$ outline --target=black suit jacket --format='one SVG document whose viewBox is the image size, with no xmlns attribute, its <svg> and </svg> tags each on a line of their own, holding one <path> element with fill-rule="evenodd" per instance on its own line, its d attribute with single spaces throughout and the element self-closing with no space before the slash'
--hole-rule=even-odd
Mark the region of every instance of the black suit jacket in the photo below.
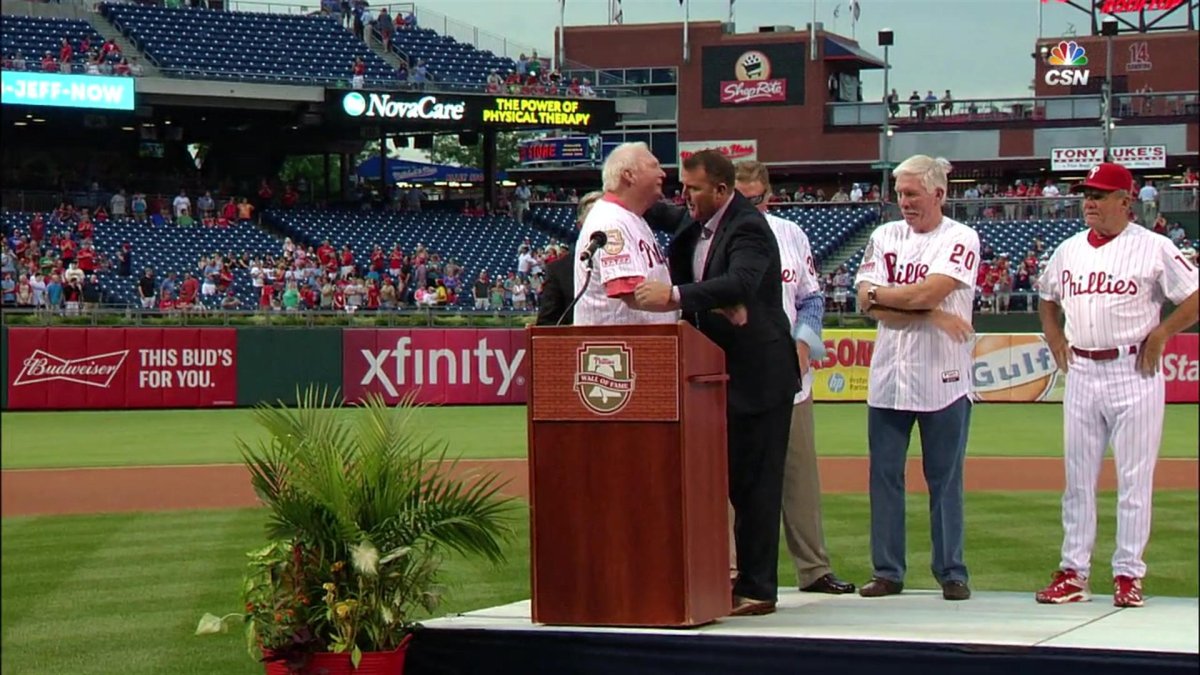
<svg viewBox="0 0 1200 675">
<path fill-rule="evenodd" d="M 672 215 L 659 206 L 649 215 L 656 218 L 675 217 L 682 222 L 669 249 L 672 282 L 679 286 L 684 320 L 691 322 L 726 353 L 726 366 L 730 375 L 728 403 L 731 411 L 743 414 L 758 414 L 790 403 L 799 389 L 799 365 L 787 317 L 782 307 L 781 261 L 777 243 L 764 217 L 746 198 L 735 192 L 713 238 L 704 267 L 701 282 L 693 280 L 692 259 L 704 227 L 679 213 L 680 207 L 670 207 Z M 736 326 L 712 310 L 745 305 L 748 319 L 745 326 Z"/>
<path fill-rule="evenodd" d="M 574 256 L 569 254 L 554 261 L 545 267 L 545 276 L 541 295 L 538 301 L 538 313 L 536 326 L 557 326 L 560 319 L 566 313 L 566 317 L 562 319 L 561 325 L 571 325 L 573 321 L 573 308 L 568 314 L 566 310 L 574 298 Z"/>
</svg>

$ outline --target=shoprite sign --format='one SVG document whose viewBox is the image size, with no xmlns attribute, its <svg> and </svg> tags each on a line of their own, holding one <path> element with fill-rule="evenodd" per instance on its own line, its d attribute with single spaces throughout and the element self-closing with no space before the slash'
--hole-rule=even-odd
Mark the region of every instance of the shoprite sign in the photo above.
<svg viewBox="0 0 1200 675">
<path fill-rule="evenodd" d="M 408 92 L 330 91 L 327 99 L 328 107 L 327 117 L 333 121 L 345 124 L 377 124 L 417 129 L 477 130 L 484 128 L 525 129 L 549 129 L 556 128 L 598 131 L 613 128 L 616 122 L 615 104 L 612 100 L 510 96 L 490 96 L 463 94 Z"/>
</svg>

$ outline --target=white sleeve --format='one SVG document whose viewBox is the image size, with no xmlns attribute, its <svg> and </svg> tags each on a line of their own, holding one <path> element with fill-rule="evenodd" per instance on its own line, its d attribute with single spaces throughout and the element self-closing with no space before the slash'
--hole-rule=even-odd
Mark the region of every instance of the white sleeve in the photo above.
<svg viewBox="0 0 1200 675">
<path fill-rule="evenodd" d="M 1060 303 L 1062 298 L 1061 274 L 1063 251 L 1069 244 L 1069 239 L 1055 250 L 1038 281 L 1038 294 L 1041 299 L 1051 302 Z"/>
<path fill-rule="evenodd" d="M 880 243 L 882 238 L 882 227 L 876 229 L 872 234 L 866 246 L 863 258 L 856 275 L 855 286 L 865 281 L 880 286 L 887 285 L 887 281 L 884 257 L 884 252 Z"/>
<path fill-rule="evenodd" d="M 1162 272 L 1158 277 L 1160 287 L 1163 293 L 1173 304 L 1178 305 L 1198 290 L 1198 280 L 1196 268 L 1189 262 L 1183 253 L 1167 240 L 1160 238 L 1162 242 L 1156 242 L 1159 248 Z"/>
<path fill-rule="evenodd" d="M 631 228 L 622 219 L 618 218 L 603 223 L 599 223 L 597 229 L 602 229 L 607 237 L 607 244 L 597 251 L 595 259 L 600 281 L 604 283 L 627 278 L 645 278 L 647 275 L 642 258 L 637 250 L 637 239 L 632 235 Z"/>
<path fill-rule="evenodd" d="M 948 276 L 971 288 L 975 288 L 979 258 L 979 251 L 980 247 L 978 235 L 968 228 L 962 227 L 961 232 L 955 234 L 951 239 L 948 246 L 942 247 L 937 253 L 928 273 Z"/>
<path fill-rule="evenodd" d="M 820 292 L 819 284 L 810 243 L 807 236 L 799 226 L 794 226 L 790 245 L 794 246 L 796 258 L 799 262 L 801 267 L 798 271 L 798 297 L 802 298 Z"/>
</svg>

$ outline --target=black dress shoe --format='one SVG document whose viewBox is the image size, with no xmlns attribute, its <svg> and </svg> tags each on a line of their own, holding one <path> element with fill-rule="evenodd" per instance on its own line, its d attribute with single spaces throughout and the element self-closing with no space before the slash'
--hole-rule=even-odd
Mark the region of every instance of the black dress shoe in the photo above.
<svg viewBox="0 0 1200 675">
<path fill-rule="evenodd" d="M 903 583 L 881 578 L 875 577 L 859 589 L 859 594 L 863 597 L 881 597 L 898 594 L 902 592 L 904 587 Z"/>
<path fill-rule="evenodd" d="M 847 594 L 854 593 L 856 588 L 853 583 L 845 582 L 839 579 L 834 574 L 830 573 L 822 576 L 812 583 L 799 589 L 803 592 L 833 594 Z"/>
<path fill-rule="evenodd" d="M 953 601 L 966 600 L 971 597 L 971 592 L 969 587 L 966 582 L 954 580 L 942 584 L 943 596 L 944 600 Z"/>
</svg>

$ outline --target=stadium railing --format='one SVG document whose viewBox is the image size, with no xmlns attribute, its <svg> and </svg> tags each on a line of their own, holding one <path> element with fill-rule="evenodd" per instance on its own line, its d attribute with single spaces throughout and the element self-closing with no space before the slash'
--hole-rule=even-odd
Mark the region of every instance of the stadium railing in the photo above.
<svg viewBox="0 0 1200 675">
<path fill-rule="evenodd" d="M 363 310 L 352 312 L 321 310 L 273 311 L 210 309 L 187 311 L 170 311 L 144 310 L 139 307 L 109 304 L 81 308 L 77 314 L 68 315 L 61 309 L 54 310 L 4 306 L 2 324 L 8 326 L 39 326 L 62 325 L 99 326 L 284 326 L 473 327 L 525 327 L 536 319 L 536 311 L 478 310 L 449 307 L 410 308 L 394 310 Z"/>
<path fill-rule="evenodd" d="M 1099 120 L 1103 113 L 1103 99 L 1098 93 L 1088 95 L 1036 97 L 972 99 L 952 100 L 948 112 L 943 110 L 944 102 L 914 102 L 901 99 L 894 107 L 888 123 L 899 126 L 929 124 L 951 124 L 993 122 L 1017 122 L 1063 120 Z M 1192 91 L 1114 94 L 1114 117 L 1124 120 L 1141 117 L 1188 117 L 1194 119 L 1200 112 L 1200 92 Z M 826 126 L 852 126 L 883 125 L 886 103 L 882 101 L 826 103 Z"/>
</svg>

